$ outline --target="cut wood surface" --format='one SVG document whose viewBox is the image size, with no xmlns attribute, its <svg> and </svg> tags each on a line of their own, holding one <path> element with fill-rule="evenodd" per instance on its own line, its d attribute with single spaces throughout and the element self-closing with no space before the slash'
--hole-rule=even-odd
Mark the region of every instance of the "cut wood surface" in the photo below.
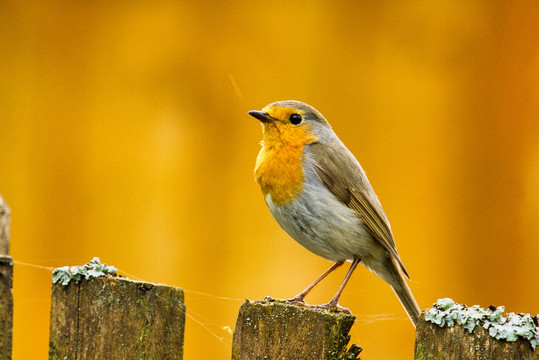
<svg viewBox="0 0 539 360">
<path fill-rule="evenodd" d="M 355 320 L 355 316 L 339 312 L 296 306 L 279 302 L 257 301 L 246 300 L 240 309 L 233 338 L 232 360 L 247 360 L 268 359 L 277 360 L 284 359 L 307 360 L 319 360 L 323 359 L 332 360 L 350 360 L 359 359 L 360 347 L 353 344 L 348 350 L 347 345 L 350 339 L 349 332 Z"/>
<path fill-rule="evenodd" d="M 71 282 L 66 286 L 59 283 L 52 285 L 51 318 L 49 350 L 49 359 L 183 359 L 183 353 L 185 310 L 183 290 L 175 287 L 143 282 L 108 276 L 104 276 L 78 282 Z"/>
</svg>

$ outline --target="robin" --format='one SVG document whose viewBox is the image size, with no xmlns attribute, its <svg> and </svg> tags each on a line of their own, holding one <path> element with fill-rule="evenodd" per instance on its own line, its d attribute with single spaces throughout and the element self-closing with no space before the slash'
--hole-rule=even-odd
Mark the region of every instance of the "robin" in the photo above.
<svg viewBox="0 0 539 360">
<path fill-rule="evenodd" d="M 414 325 L 418 322 L 420 310 L 406 281 L 409 276 L 399 256 L 387 217 L 360 164 L 335 134 L 327 120 L 314 108 L 302 102 L 289 100 L 275 102 L 264 107 L 261 111 L 253 110 L 248 113 L 262 122 L 263 137 L 255 168 L 255 179 L 260 186 L 269 210 L 282 228 L 299 243 L 312 252 L 335 263 L 308 287 L 287 302 L 305 305 L 304 298 L 318 283 L 346 261 L 351 261 L 351 266 L 336 294 L 327 304 L 316 306 L 326 308 L 342 308 L 338 304 L 342 292 L 354 270 L 360 262 L 390 285 L 396 294 Z"/>
</svg>

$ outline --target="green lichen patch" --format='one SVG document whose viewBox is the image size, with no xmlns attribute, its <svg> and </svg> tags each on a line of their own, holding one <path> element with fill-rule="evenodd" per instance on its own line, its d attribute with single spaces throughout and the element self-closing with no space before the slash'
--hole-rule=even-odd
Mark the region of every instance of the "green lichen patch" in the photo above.
<svg viewBox="0 0 539 360">
<path fill-rule="evenodd" d="M 505 306 L 491 307 L 484 309 L 477 305 L 470 307 L 456 303 L 451 298 L 440 299 L 425 313 L 425 320 L 442 327 L 446 326 L 450 327 L 456 324 L 461 325 L 471 333 L 476 326 L 480 326 L 487 330 L 490 336 L 500 340 L 515 341 L 520 338 L 528 340 L 534 350 L 539 343 L 539 328 L 536 316 L 532 316 L 529 314 L 518 314 L 510 313 L 504 314 Z"/>
<path fill-rule="evenodd" d="M 117 269 L 113 266 L 101 263 L 99 257 L 94 257 L 90 262 L 82 266 L 71 266 L 73 267 L 66 266 L 55 269 L 53 273 L 53 284 L 59 283 L 64 286 L 67 286 L 72 281 L 79 283 L 83 279 L 87 280 L 94 277 L 99 277 L 109 275 L 116 276 Z"/>
</svg>

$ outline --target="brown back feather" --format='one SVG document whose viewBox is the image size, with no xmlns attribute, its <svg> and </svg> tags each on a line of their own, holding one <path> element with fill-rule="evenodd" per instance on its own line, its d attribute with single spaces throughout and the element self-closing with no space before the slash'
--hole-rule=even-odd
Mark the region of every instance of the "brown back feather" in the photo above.
<svg viewBox="0 0 539 360">
<path fill-rule="evenodd" d="M 315 160 L 315 169 L 318 175 L 327 188 L 341 201 L 356 212 L 365 225 L 367 230 L 389 253 L 399 264 L 404 274 L 410 278 L 397 252 L 395 243 L 388 220 L 362 168 L 345 146 L 340 141 L 328 146 L 315 141 L 306 147 Z"/>
</svg>

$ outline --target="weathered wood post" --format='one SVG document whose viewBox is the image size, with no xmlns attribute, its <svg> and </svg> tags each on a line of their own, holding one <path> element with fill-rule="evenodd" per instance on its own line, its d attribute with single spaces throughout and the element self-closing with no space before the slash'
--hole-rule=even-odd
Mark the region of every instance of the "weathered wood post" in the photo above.
<svg viewBox="0 0 539 360">
<path fill-rule="evenodd" d="M 90 263 L 80 267 L 65 267 L 56 269 L 53 275 L 49 348 L 49 359 L 108 359 L 183 359 L 183 353 L 185 310 L 183 290 L 175 287 L 131 280 L 114 276 L 116 268 L 100 263 L 98 258 L 94 258 Z"/>
<path fill-rule="evenodd" d="M 0 360 L 11 359 L 12 349 L 13 306 L 12 286 L 13 270 L 13 261 L 9 254 L 10 228 L 10 209 L 0 195 Z"/>
<path fill-rule="evenodd" d="M 303 360 L 351 360 L 358 359 L 361 348 L 354 344 L 347 350 L 347 345 L 350 339 L 349 332 L 355 320 L 354 316 L 340 312 L 289 305 L 278 301 L 252 301 L 246 300 L 240 309 L 233 337 L 232 360 L 250 360 L 263 359 L 282 360 L 286 359 Z"/>
<path fill-rule="evenodd" d="M 539 329 L 536 316 L 531 316 L 527 314 L 503 314 L 504 306 L 496 307 L 492 306 L 487 309 L 483 309 L 478 306 L 467 307 L 456 303 L 449 299 L 439 299 L 432 308 L 423 312 L 416 331 L 415 360 L 431 359 L 444 360 L 491 360 L 498 359 L 529 360 L 539 360 L 539 349 L 535 349 L 539 342 Z"/>
</svg>

